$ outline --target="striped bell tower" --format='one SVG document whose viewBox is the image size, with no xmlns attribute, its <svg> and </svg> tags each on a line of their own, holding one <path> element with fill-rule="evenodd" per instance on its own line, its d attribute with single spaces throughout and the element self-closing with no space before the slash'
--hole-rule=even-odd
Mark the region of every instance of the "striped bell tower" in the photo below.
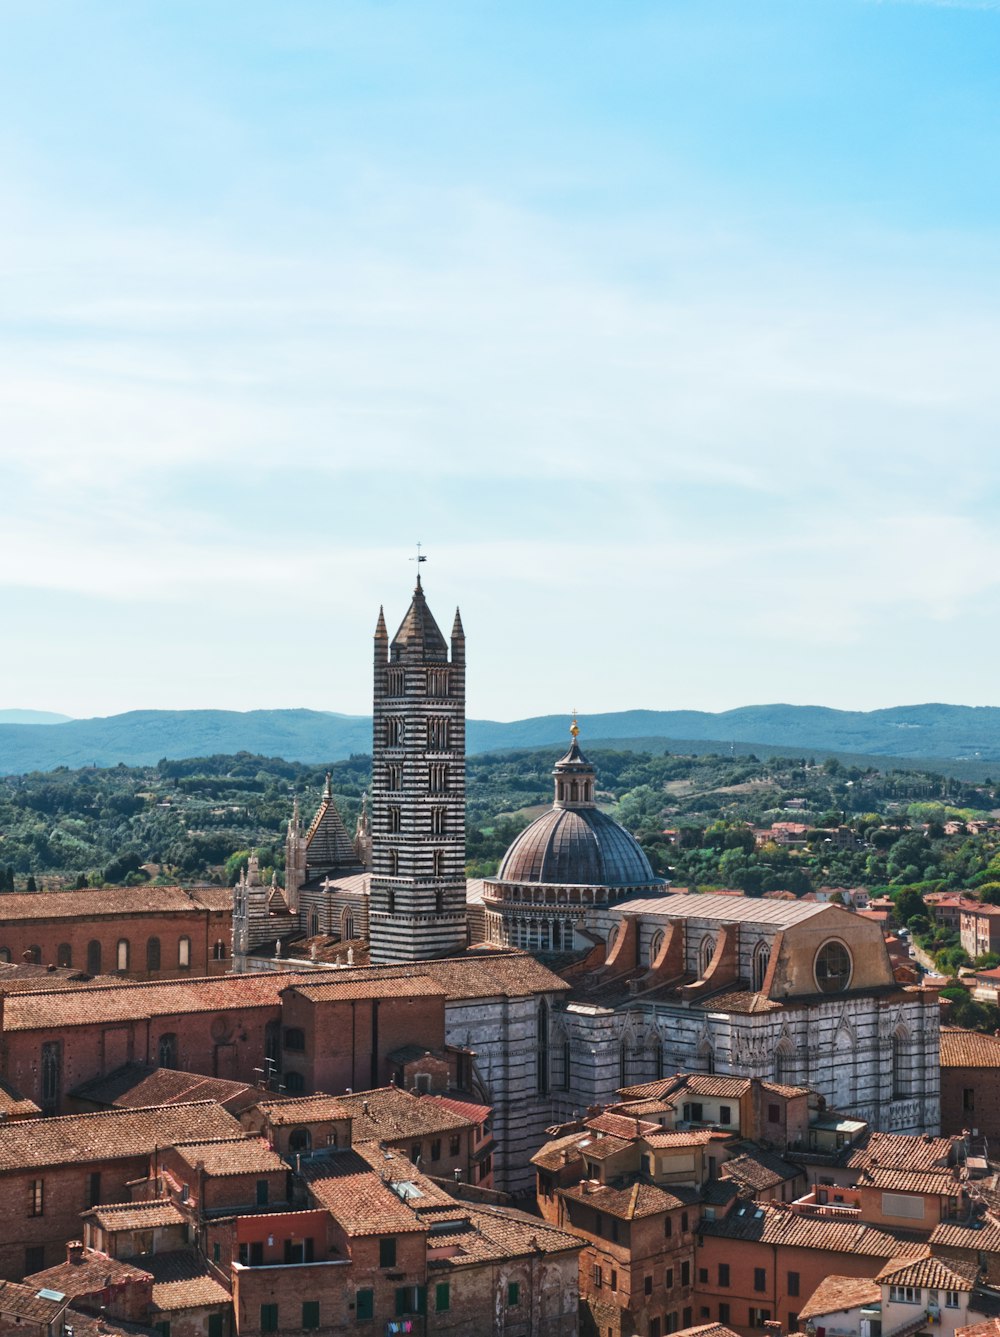
<svg viewBox="0 0 1000 1337">
<path fill-rule="evenodd" d="M 374 644 L 373 767 L 369 928 L 372 964 L 413 961 L 455 954 L 467 946 L 465 864 L 465 636 L 457 610 L 449 648 L 426 603 L 418 568 L 417 582 L 407 614 L 390 644 L 381 609 Z"/>
</svg>

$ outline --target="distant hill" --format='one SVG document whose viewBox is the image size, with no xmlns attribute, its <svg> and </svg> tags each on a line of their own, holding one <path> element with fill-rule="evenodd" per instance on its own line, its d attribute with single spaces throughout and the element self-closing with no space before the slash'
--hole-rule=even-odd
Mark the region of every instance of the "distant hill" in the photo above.
<svg viewBox="0 0 1000 1337">
<path fill-rule="evenodd" d="M 22 709 L 0 709 L 0 725 L 8 724 L 15 725 L 51 725 L 69 722 L 72 717 L 51 712 Z"/>
<path fill-rule="evenodd" d="M 746 707 L 722 713 L 638 710 L 582 717 L 584 743 L 610 744 L 705 751 L 746 750 L 807 756 L 836 753 L 898 761 L 963 774 L 959 767 L 1000 764 L 1000 708 L 932 704 L 859 712 L 778 704 Z M 311 763 L 340 760 L 371 749 L 371 718 L 299 709 L 251 711 L 135 711 L 110 717 L 52 723 L 0 723 L 0 775 L 69 766 L 151 765 L 163 757 L 178 759 L 243 751 Z M 508 722 L 468 721 L 469 753 L 558 745 L 567 740 L 568 721 L 562 714 Z"/>
</svg>

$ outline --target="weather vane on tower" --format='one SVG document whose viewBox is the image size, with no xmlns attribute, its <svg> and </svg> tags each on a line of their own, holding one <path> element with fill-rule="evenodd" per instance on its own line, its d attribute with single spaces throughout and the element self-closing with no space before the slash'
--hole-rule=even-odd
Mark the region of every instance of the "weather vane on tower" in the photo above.
<svg viewBox="0 0 1000 1337">
<path fill-rule="evenodd" d="M 422 551 L 422 544 L 418 541 L 416 544 L 416 556 L 409 559 L 417 564 L 417 585 L 420 586 L 420 576 L 419 565 L 427 561 L 427 557 Z"/>
</svg>

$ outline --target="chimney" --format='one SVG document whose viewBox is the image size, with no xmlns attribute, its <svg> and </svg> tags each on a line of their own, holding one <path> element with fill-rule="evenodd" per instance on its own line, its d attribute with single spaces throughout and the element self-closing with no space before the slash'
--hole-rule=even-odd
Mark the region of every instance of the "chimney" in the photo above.
<svg viewBox="0 0 1000 1337">
<path fill-rule="evenodd" d="M 782 1322 L 775 1320 L 765 1321 L 763 1326 L 766 1334 L 770 1337 L 782 1337 L 783 1329 Z"/>
<path fill-rule="evenodd" d="M 84 1252 L 84 1245 L 82 1240 L 74 1239 L 67 1242 L 67 1262 L 76 1265 L 82 1264 Z"/>
</svg>

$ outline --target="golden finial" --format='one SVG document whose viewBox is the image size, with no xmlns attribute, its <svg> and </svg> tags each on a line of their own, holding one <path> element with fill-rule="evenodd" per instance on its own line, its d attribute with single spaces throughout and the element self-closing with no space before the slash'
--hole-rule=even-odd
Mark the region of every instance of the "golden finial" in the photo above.
<svg viewBox="0 0 1000 1337">
<path fill-rule="evenodd" d="M 577 721 L 577 710 L 574 708 L 572 713 L 573 717 L 570 729 L 571 735 L 575 741 L 580 732 Z"/>
</svg>

